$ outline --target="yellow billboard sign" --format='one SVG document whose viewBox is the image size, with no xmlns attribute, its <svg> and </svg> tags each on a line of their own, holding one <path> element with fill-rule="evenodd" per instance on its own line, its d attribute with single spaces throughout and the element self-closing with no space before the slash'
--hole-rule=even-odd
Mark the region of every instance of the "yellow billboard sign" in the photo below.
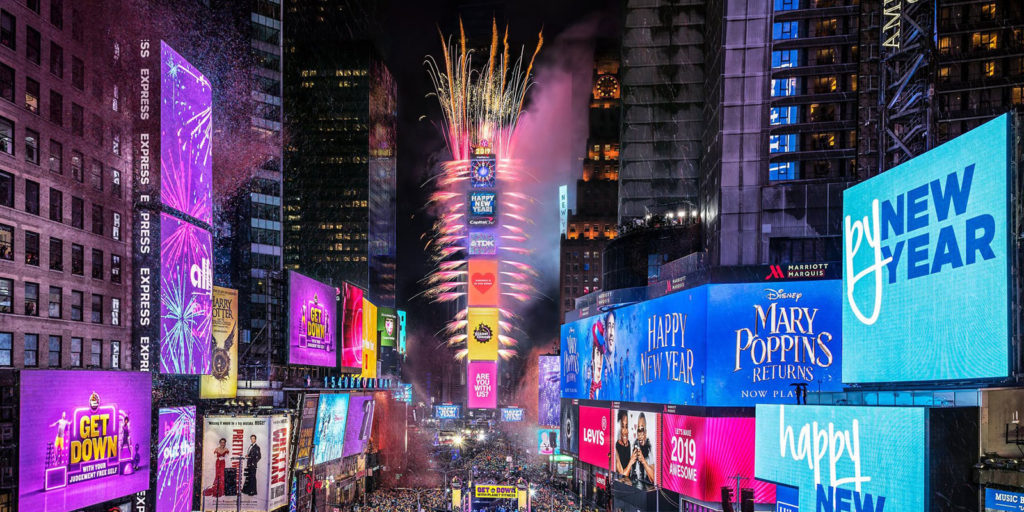
<svg viewBox="0 0 1024 512">
<path fill-rule="evenodd" d="M 475 486 L 474 497 L 479 498 L 508 499 L 513 499 L 517 498 L 517 488 L 513 485 L 489 485 L 479 484 Z"/>
<path fill-rule="evenodd" d="M 200 379 L 200 399 L 235 398 L 237 393 L 238 335 L 238 290 L 214 286 L 212 294 L 212 312 L 211 329 L 213 341 L 211 375 L 202 375 Z"/>
<path fill-rule="evenodd" d="M 359 377 L 368 378 L 377 378 L 377 367 L 378 333 L 377 323 L 378 315 L 378 307 L 364 298 L 363 301 L 363 348 L 362 352 L 363 356 L 362 371 Z"/>
<path fill-rule="evenodd" d="M 470 361 L 496 361 L 498 357 L 499 312 L 497 308 L 478 308 L 470 307 L 468 310 L 467 337 L 468 357 Z"/>
</svg>

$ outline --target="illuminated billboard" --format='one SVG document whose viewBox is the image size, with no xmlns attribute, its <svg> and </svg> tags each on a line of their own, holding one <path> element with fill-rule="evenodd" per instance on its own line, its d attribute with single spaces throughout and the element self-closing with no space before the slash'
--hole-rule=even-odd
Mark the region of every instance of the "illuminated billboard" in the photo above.
<svg viewBox="0 0 1024 512">
<path fill-rule="evenodd" d="M 366 444 L 370 437 L 375 403 L 371 396 L 352 396 L 349 402 L 342 456 L 347 457 L 365 451 Z"/>
<path fill-rule="evenodd" d="M 539 429 L 537 439 L 537 453 L 540 455 L 551 455 L 560 453 L 559 433 L 559 429 Z"/>
<path fill-rule="evenodd" d="M 313 449 L 313 443 L 320 395 L 317 393 L 311 393 L 303 396 L 301 403 L 301 408 L 298 427 L 298 436 L 294 465 L 297 470 L 305 469 L 311 466 L 311 460 Z"/>
<path fill-rule="evenodd" d="M 521 408 L 517 407 L 509 407 L 501 409 L 501 422 L 520 422 L 524 420 L 525 410 Z"/>
<path fill-rule="evenodd" d="M 344 300 L 343 305 L 344 324 L 341 343 L 342 347 L 342 359 L 341 366 L 345 368 L 362 368 L 363 326 L 363 299 L 364 293 L 362 289 L 346 282 L 342 288 Z"/>
<path fill-rule="evenodd" d="M 579 434 L 578 430 L 579 424 L 579 410 L 578 405 L 574 404 L 572 400 L 562 400 L 560 424 L 562 441 L 562 453 L 579 454 Z"/>
<path fill-rule="evenodd" d="M 364 297 L 362 309 L 363 313 L 362 354 L 362 371 L 359 377 L 368 378 L 377 378 L 378 345 L 378 330 L 377 326 L 378 312 L 378 308 L 371 302 Z"/>
<path fill-rule="evenodd" d="M 659 475 L 661 470 L 659 456 L 660 447 L 659 445 L 660 417 L 658 413 L 617 409 L 614 416 L 615 421 L 611 433 L 614 440 L 612 459 L 609 468 L 619 480 L 633 485 L 654 486 L 660 482 Z"/>
<path fill-rule="evenodd" d="M 380 345 L 383 347 L 395 347 L 398 334 L 398 318 L 394 308 L 386 307 L 380 307 L 378 310 L 377 325 L 380 335 Z"/>
<path fill-rule="evenodd" d="M 161 161 L 160 196 L 164 205 L 207 224 L 212 223 L 212 88 L 205 76 L 165 43 L 161 41 L 161 89 L 160 101 Z"/>
<path fill-rule="evenodd" d="M 497 213 L 497 192 L 472 191 L 467 194 L 468 214 L 468 218 L 467 223 L 471 226 L 490 226 L 495 224 Z"/>
<path fill-rule="evenodd" d="M 456 404 L 435 405 L 435 417 L 438 419 L 457 419 L 461 417 L 461 406 Z"/>
<path fill-rule="evenodd" d="M 17 479 L 18 478 L 18 510 L 74 510 L 149 489 L 151 468 L 150 448 L 151 422 L 151 377 L 149 373 L 113 371 L 49 370 L 23 370 L 21 374 Z"/>
<path fill-rule="evenodd" d="M 498 264 L 497 260 L 487 260 L 471 259 L 468 264 L 469 285 L 468 290 L 468 303 L 470 307 L 488 306 L 495 307 L 499 305 Z"/>
<path fill-rule="evenodd" d="M 491 308 L 469 307 L 467 317 L 467 337 L 468 359 L 472 361 L 496 361 L 498 356 L 499 312 L 497 308 Z"/>
<path fill-rule="evenodd" d="M 158 430 L 156 498 L 156 512 L 190 512 L 192 508 L 194 471 L 195 467 L 195 452 L 196 408 L 192 406 L 159 409 Z"/>
<path fill-rule="evenodd" d="M 612 447 L 611 432 L 612 422 L 610 409 L 585 406 L 579 406 L 579 456 L 581 461 L 603 468 L 609 467 Z"/>
<path fill-rule="evenodd" d="M 926 488 L 927 482 L 925 437 L 927 417 L 925 408 L 896 407 L 823 406 L 764 404 L 756 407 L 755 475 L 757 479 L 797 489 L 784 503 L 792 510 L 822 510 L 831 512 L 841 510 L 896 510 L 910 512 L 926 510 Z M 783 490 L 780 486 L 779 500 L 783 502 Z"/>
<path fill-rule="evenodd" d="M 538 424 L 542 426 L 555 426 L 559 425 L 560 411 L 559 368 L 559 356 L 538 356 Z"/>
<path fill-rule="evenodd" d="M 209 231 L 162 212 L 160 216 L 160 369 L 162 373 L 175 374 L 209 374 L 211 370 L 211 338 L 213 278 L 212 265 L 212 238 Z"/>
<path fill-rule="evenodd" d="M 1012 148 L 1010 115 L 1004 115 L 877 176 L 844 191 L 843 330 L 846 353 L 856 356 L 843 358 L 843 381 L 853 383 L 951 380 L 1007 377 L 1009 373 L 1009 341 L 1010 265 L 1008 232 L 1010 152 Z"/>
<path fill-rule="evenodd" d="M 494 188 L 496 183 L 496 160 L 493 156 L 476 156 L 471 159 L 470 166 L 470 180 L 472 188 Z"/>
<path fill-rule="evenodd" d="M 469 233 L 469 256 L 494 256 L 497 252 L 497 245 L 495 232 L 487 231 L 474 231 Z"/>
<path fill-rule="evenodd" d="M 398 346 L 398 351 L 401 355 L 406 353 L 407 318 L 407 312 L 403 310 L 397 310 L 398 321 L 399 323 Z"/>
<path fill-rule="evenodd" d="M 240 504 L 242 512 L 267 512 L 287 503 L 288 495 L 288 444 L 290 423 L 287 416 L 230 417 L 226 416 L 206 416 L 204 420 L 202 466 L 203 512 L 214 512 Z"/>
<path fill-rule="evenodd" d="M 497 408 L 497 363 L 493 361 L 469 361 L 467 365 L 467 392 L 468 398 L 467 407 L 471 409 L 481 408 L 492 409 Z"/>
<path fill-rule="evenodd" d="M 213 347 L 211 351 L 211 374 L 200 376 L 200 398 L 208 399 L 219 398 L 233 398 L 237 395 L 238 307 L 238 290 L 214 286 L 212 297 L 212 325 L 211 330 Z"/>
<path fill-rule="evenodd" d="M 755 419 L 751 417 L 699 417 L 664 413 L 662 421 L 663 430 L 660 443 L 662 452 L 661 473 L 661 485 L 665 488 L 695 499 L 709 502 L 721 499 L 720 488 L 735 486 L 736 477 L 744 478 L 744 487 L 753 487 L 755 503 L 773 503 L 775 499 L 774 485 L 753 480 L 754 466 Z"/>
<path fill-rule="evenodd" d="M 758 403 L 795 403 L 793 382 L 807 383 L 810 391 L 840 391 L 842 347 L 841 283 L 837 280 L 738 284 L 713 284 L 706 286 L 708 295 L 706 404 L 717 406 L 752 406 Z"/>
<path fill-rule="evenodd" d="M 336 367 L 338 359 L 337 343 L 336 288 L 293 271 L 288 271 L 289 299 L 288 305 L 289 315 L 289 350 L 288 354 L 289 364 L 328 367 Z"/>
<path fill-rule="evenodd" d="M 331 394 L 321 394 L 318 409 L 314 437 L 313 464 L 319 464 L 337 459 L 342 457 L 350 397 L 348 393 L 335 393 Z"/>
</svg>

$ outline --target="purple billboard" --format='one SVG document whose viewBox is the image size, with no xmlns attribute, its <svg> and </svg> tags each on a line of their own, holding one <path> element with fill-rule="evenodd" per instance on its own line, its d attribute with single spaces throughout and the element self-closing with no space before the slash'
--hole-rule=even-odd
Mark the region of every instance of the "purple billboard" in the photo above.
<svg viewBox="0 0 1024 512">
<path fill-rule="evenodd" d="M 347 368 L 354 368 L 358 369 L 362 368 L 363 326 L 363 290 L 346 282 L 343 286 L 343 297 L 344 325 L 342 333 L 342 357 L 341 366 Z"/>
<path fill-rule="evenodd" d="M 74 510 L 149 489 L 152 376 L 148 373 L 115 371 L 51 370 L 26 370 L 21 373 L 20 425 L 18 478 L 19 482 L 18 510 L 49 511 Z"/>
<path fill-rule="evenodd" d="M 195 462 L 195 452 L 196 408 L 192 406 L 183 407 L 163 408 L 159 409 L 158 434 L 156 500 L 156 512 L 188 512 L 192 510 L 193 486 L 193 478 Z"/>
<path fill-rule="evenodd" d="M 329 367 L 336 367 L 338 363 L 338 355 L 336 330 L 337 320 L 336 293 L 335 288 L 293 271 L 289 271 L 289 364 Z"/>
<path fill-rule="evenodd" d="M 370 436 L 375 402 L 371 396 L 351 396 L 349 405 L 342 456 L 347 457 L 363 451 Z"/>
<path fill-rule="evenodd" d="M 212 154 L 211 150 L 212 130 L 212 92 L 211 85 L 207 78 L 164 42 L 161 42 L 161 114 L 160 118 L 161 148 L 161 168 L 160 195 L 164 205 L 208 224 L 212 222 Z"/>
<path fill-rule="evenodd" d="M 160 309 L 160 373 L 181 374 L 211 374 L 212 270 L 212 239 L 209 231 L 162 212 L 161 219 L 160 274 L 161 278 Z"/>
<path fill-rule="evenodd" d="M 539 356 L 538 361 L 539 368 L 538 409 L 538 425 L 545 426 L 558 426 L 560 422 L 560 356 Z"/>
</svg>

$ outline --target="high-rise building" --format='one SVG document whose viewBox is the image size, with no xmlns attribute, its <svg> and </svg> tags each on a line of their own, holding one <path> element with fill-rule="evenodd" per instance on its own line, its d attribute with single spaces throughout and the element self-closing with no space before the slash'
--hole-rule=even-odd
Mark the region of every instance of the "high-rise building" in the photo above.
<svg viewBox="0 0 1024 512">
<path fill-rule="evenodd" d="M 292 0 L 285 5 L 285 110 L 290 139 L 285 158 L 285 266 L 338 285 L 344 280 L 366 289 L 373 304 L 393 307 L 395 299 L 395 149 L 396 89 L 391 75 L 353 16 L 373 17 L 348 3 L 300 2 Z"/>
</svg>

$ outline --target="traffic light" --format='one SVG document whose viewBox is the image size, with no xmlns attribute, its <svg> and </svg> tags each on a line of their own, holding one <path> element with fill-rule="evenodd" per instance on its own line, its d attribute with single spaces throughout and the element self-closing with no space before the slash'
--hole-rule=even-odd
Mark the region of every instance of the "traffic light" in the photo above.
<svg viewBox="0 0 1024 512">
<path fill-rule="evenodd" d="M 754 512 L 754 490 L 751 488 L 742 488 L 741 491 L 741 512 Z"/>
<path fill-rule="evenodd" d="M 733 490 L 729 487 L 721 487 L 721 493 L 723 512 L 734 512 L 733 503 L 733 496 L 734 498 Z"/>
</svg>

